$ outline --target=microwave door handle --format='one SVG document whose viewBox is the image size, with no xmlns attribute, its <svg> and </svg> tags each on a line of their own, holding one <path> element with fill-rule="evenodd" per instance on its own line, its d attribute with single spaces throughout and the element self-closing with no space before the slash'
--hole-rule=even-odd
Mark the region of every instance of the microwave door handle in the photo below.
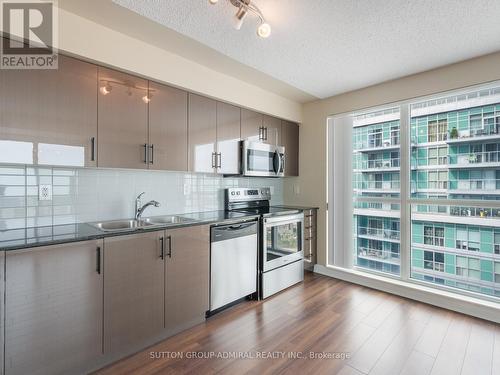
<svg viewBox="0 0 500 375">
<path fill-rule="evenodd" d="M 280 156 L 277 150 L 274 152 L 273 159 L 273 170 L 276 175 L 279 174 L 280 167 L 281 165 Z"/>
</svg>

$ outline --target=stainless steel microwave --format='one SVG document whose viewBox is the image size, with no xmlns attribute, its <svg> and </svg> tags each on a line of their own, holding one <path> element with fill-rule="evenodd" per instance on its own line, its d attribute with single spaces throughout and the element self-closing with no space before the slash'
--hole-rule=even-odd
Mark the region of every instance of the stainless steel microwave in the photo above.
<svg viewBox="0 0 500 375">
<path fill-rule="evenodd" d="M 285 162 L 285 148 L 282 146 L 275 146 L 263 143 L 250 141 L 242 141 L 242 157 L 241 159 L 242 175 L 247 176 L 276 177 L 280 177 L 284 176 Z"/>
</svg>

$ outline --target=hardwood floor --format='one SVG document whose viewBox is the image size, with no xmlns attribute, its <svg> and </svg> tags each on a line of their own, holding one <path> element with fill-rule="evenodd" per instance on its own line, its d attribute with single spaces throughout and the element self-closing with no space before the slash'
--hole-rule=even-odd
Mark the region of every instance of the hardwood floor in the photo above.
<svg viewBox="0 0 500 375">
<path fill-rule="evenodd" d="M 500 326 L 496 324 L 327 277 L 308 273 L 305 282 L 263 301 L 251 301 L 243 303 L 210 318 L 206 322 L 103 369 L 95 373 L 100 375 L 129 374 L 291 374 L 304 373 L 349 375 L 374 374 L 390 375 L 395 374 L 442 375 L 453 374 L 500 375 Z M 237 352 L 254 358 L 185 358 L 193 353 L 206 355 L 229 355 Z M 258 352 L 268 356 L 274 354 L 276 358 L 255 358 Z M 303 358 L 289 358 L 299 351 Z M 323 358 L 336 354 L 337 358 Z M 349 358 L 338 358 L 344 354 Z"/>
</svg>

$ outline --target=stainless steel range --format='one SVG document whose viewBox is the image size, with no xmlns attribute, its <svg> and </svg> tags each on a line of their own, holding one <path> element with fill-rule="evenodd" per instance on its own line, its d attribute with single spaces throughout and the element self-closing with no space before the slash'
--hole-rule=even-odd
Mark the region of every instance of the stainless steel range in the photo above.
<svg viewBox="0 0 500 375">
<path fill-rule="evenodd" d="M 303 280 L 303 228 L 304 220 L 303 213 L 299 210 L 276 207 L 270 206 L 271 193 L 269 188 L 231 188 L 225 190 L 225 207 L 227 211 L 236 212 L 250 212 L 260 215 L 259 248 L 259 277 L 260 283 L 259 292 L 260 298 L 265 298 Z"/>
</svg>

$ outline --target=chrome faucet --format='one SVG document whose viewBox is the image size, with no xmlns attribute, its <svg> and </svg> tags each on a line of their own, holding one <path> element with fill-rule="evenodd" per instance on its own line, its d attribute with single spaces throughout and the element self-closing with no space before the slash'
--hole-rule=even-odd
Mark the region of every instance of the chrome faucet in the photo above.
<svg viewBox="0 0 500 375">
<path fill-rule="evenodd" d="M 138 195 L 135 201 L 135 219 L 139 221 L 145 209 L 150 206 L 159 207 L 160 203 L 156 200 L 152 200 L 143 205 L 141 205 L 141 198 L 145 193 L 146 192 L 142 192 L 142 193 Z"/>
</svg>

